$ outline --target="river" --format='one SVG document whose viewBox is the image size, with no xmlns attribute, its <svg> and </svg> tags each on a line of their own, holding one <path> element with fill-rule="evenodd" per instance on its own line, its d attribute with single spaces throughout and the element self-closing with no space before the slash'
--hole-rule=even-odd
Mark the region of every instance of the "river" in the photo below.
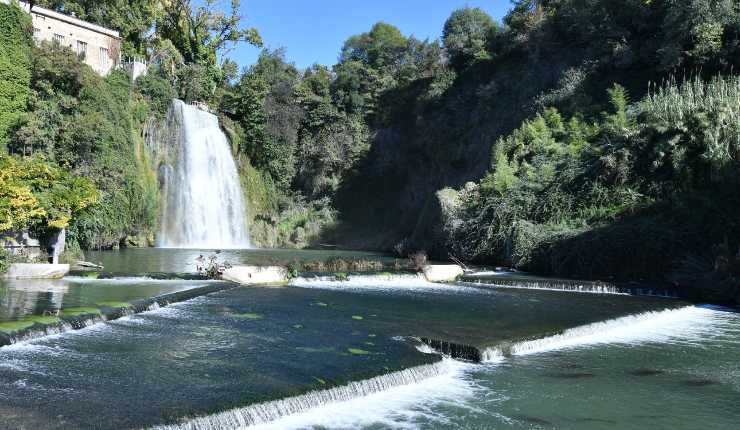
<svg viewBox="0 0 740 430">
<path fill-rule="evenodd" d="M 429 283 L 412 274 L 351 275 L 347 282 L 308 275 L 294 279 L 288 287 L 244 287 L 225 290 L 77 330 L 0 347 L 0 428 L 193 429 L 248 428 L 384 429 L 389 428 L 458 429 L 633 429 L 723 429 L 736 427 L 740 414 L 740 314 L 707 306 L 695 306 L 675 299 L 496 287 L 466 283 L 443 285 Z M 189 271 L 194 251 L 162 250 L 131 250 L 91 254 L 90 259 L 103 262 L 114 279 L 71 278 L 47 283 L 3 282 L 0 288 L 0 321 L 16 321 L 45 309 L 85 307 L 196 288 L 209 281 L 151 279 L 145 274 Z M 354 255 L 340 252 L 232 251 L 227 256 L 236 262 L 264 262 L 278 258 L 312 259 Z M 436 354 L 421 338 L 465 345 L 480 353 L 480 363 L 454 359 Z"/>
</svg>

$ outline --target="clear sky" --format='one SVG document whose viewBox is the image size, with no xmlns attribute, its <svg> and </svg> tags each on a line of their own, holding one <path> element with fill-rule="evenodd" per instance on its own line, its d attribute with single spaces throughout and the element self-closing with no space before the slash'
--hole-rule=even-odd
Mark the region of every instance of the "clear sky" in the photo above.
<svg viewBox="0 0 740 430">
<path fill-rule="evenodd" d="M 287 47 L 287 58 L 301 68 L 317 63 L 328 65 L 335 64 L 343 42 L 352 35 L 368 31 L 375 22 L 382 21 L 395 25 L 407 36 L 412 35 L 420 39 L 436 39 L 441 37 L 443 25 L 453 10 L 466 6 L 482 8 L 497 20 L 501 20 L 510 7 L 510 0 L 242 0 L 241 8 L 245 25 L 257 27 L 267 47 L 271 49 Z M 227 54 L 241 66 L 247 66 L 255 62 L 260 50 L 243 44 Z"/>
</svg>

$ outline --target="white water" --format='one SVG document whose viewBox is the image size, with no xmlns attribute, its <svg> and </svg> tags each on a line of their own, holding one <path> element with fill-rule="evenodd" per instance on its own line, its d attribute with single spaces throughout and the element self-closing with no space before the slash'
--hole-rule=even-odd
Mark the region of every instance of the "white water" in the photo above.
<svg viewBox="0 0 740 430">
<path fill-rule="evenodd" d="M 293 397 L 261 403 L 208 416 L 193 418 L 180 424 L 154 427 L 158 430 L 206 430 L 239 429 L 255 426 L 278 429 L 295 428 L 305 428 L 306 421 L 314 422 L 319 419 L 331 427 L 343 427 L 340 423 L 345 420 L 356 424 L 357 407 L 362 407 L 366 416 L 371 422 L 375 421 L 387 412 L 386 408 L 392 405 L 398 407 L 397 400 L 405 399 L 406 403 L 419 401 L 419 387 L 428 389 L 440 385 L 445 385 L 452 389 L 461 387 L 459 376 L 467 365 L 446 359 L 438 363 L 419 366 L 320 391 L 315 391 Z M 458 389 L 457 394 L 462 395 L 470 389 Z M 368 417 L 370 411 L 374 412 Z"/>
<path fill-rule="evenodd" d="M 445 293 L 450 292 L 479 291 L 470 287 L 452 284 L 433 283 L 426 280 L 422 274 L 382 274 L 378 275 L 350 275 L 347 280 L 338 280 L 332 276 L 300 277 L 290 280 L 290 286 L 305 288 L 311 288 L 331 290 L 360 291 L 393 291 L 394 293 L 415 292 L 419 291 Z"/>
<path fill-rule="evenodd" d="M 486 367 L 445 358 L 441 363 L 409 369 L 327 390 L 245 407 L 189 420 L 177 425 L 157 427 L 158 430 L 178 430 L 257 429 L 261 430 L 323 428 L 362 428 L 417 429 L 420 423 L 445 425 L 450 423 L 444 411 L 449 407 L 476 412 L 482 388 L 475 382 L 474 373 Z M 686 307 L 656 312 L 647 312 L 569 329 L 558 335 L 511 345 L 511 355 L 524 355 L 597 344 L 619 343 L 634 345 L 649 342 L 674 342 L 697 343 L 721 329 L 725 320 L 736 315 L 698 307 Z M 489 349 L 485 366 L 497 365 L 506 358 L 500 349 Z M 432 349 L 422 344 L 417 347 L 422 353 L 434 353 Z"/>
<path fill-rule="evenodd" d="M 163 247 L 213 249 L 237 249 L 250 247 L 246 221 L 246 208 L 235 163 L 226 137 L 220 129 L 217 117 L 175 99 L 168 115 L 168 123 L 179 125 L 180 132 L 178 154 L 174 171 L 165 169 L 163 213 L 159 244 Z"/>
<path fill-rule="evenodd" d="M 664 342 L 678 338 L 683 342 L 696 342 L 704 337 L 726 317 L 726 313 L 699 307 L 690 306 L 681 308 L 654 312 L 646 312 L 568 329 L 557 335 L 515 343 L 508 347 L 496 347 L 484 349 L 481 359 L 485 362 L 499 362 L 505 355 L 518 356 L 599 344 L 638 344 L 648 342 Z"/>
</svg>

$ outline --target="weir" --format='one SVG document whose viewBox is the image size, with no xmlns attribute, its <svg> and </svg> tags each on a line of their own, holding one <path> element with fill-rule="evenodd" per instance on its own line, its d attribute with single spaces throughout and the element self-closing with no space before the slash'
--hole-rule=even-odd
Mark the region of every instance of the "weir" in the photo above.
<svg viewBox="0 0 740 430">
<path fill-rule="evenodd" d="M 487 278 L 479 278 L 474 276 L 464 276 L 461 281 L 464 283 L 481 287 L 489 286 L 502 288 L 525 289 L 558 291 L 601 294 L 631 295 L 667 298 L 686 298 L 688 294 L 684 290 L 634 285 L 626 285 L 615 283 L 595 281 L 588 281 L 561 279 L 529 279 L 525 277 L 508 278 L 504 275 Z"/>
<path fill-rule="evenodd" d="M 519 356 L 571 348 L 586 345 L 613 343 L 637 343 L 645 341 L 662 341 L 668 338 L 681 336 L 686 337 L 712 323 L 717 314 L 715 310 L 692 306 L 681 308 L 647 312 L 595 323 L 569 329 L 557 334 L 536 339 L 527 340 L 486 348 L 481 352 L 481 362 L 497 362 L 508 356 Z"/>
<path fill-rule="evenodd" d="M 457 366 L 446 359 L 436 363 L 419 366 L 324 390 L 311 392 L 293 397 L 251 405 L 207 416 L 193 418 L 178 424 L 153 427 L 157 430 L 210 430 L 239 429 L 260 424 L 269 423 L 291 415 L 306 412 L 312 409 L 332 404 L 348 401 L 389 390 L 395 388 L 415 384 L 428 379 L 444 375 L 455 370 Z"/>
<path fill-rule="evenodd" d="M 228 140 L 220 128 L 217 116 L 175 99 L 167 115 L 168 128 L 178 130 L 175 167 L 163 166 L 161 176 L 163 196 L 163 207 L 159 243 L 160 247 L 215 249 L 230 249 L 250 248 L 250 244 L 246 221 L 246 208 L 238 174 Z"/>
<path fill-rule="evenodd" d="M 237 284 L 225 283 L 219 283 L 174 293 L 166 294 L 151 298 L 132 301 L 130 306 L 101 307 L 98 313 L 93 313 L 70 316 L 60 316 L 56 322 L 47 324 L 37 323 L 27 328 L 8 334 L 0 332 L 0 348 L 6 346 L 37 339 L 70 331 L 79 330 L 96 324 L 114 320 L 124 317 L 165 307 L 171 304 L 181 302 L 212 293 L 236 288 Z"/>
<path fill-rule="evenodd" d="M 489 364 L 499 363 L 508 356 L 518 356 L 598 343 L 634 343 L 663 340 L 667 337 L 681 338 L 690 342 L 705 335 L 723 315 L 712 309 L 689 306 L 681 308 L 637 314 L 582 326 L 566 330 L 559 334 L 532 340 L 526 340 L 491 348 L 483 349 L 431 339 L 419 339 L 422 343 L 418 350 L 427 353 L 442 353 L 446 355 Z M 153 427 L 157 430 L 197 430 L 242 429 L 269 423 L 278 424 L 286 417 L 306 413 L 314 409 L 319 410 L 330 405 L 345 402 L 388 391 L 400 387 L 418 384 L 436 377 L 454 375 L 458 380 L 471 369 L 481 369 L 477 366 L 465 365 L 449 358 L 443 358 L 440 362 L 416 367 L 320 391 L 314 391 L 293 397 L 251 405 L 205 416 L 186 419 L 182 423 Z"/>
</svg>

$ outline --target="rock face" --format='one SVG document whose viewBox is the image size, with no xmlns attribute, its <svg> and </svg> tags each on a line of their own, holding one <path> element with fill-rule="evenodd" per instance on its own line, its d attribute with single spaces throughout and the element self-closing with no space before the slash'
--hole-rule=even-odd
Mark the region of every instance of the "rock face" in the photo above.
<svg viewBox="0 0 740 430">
<path fill-rule="evenodd" d="M 450 282 L 455 281 L 458 277 L 464 274 L 463 268 L 458 265 L 428 265 L 423 268 L 423 273 L 427 281 L 432 282 Z"/>
<path fill-rule="evenodd" d="M 222 279 L 237 283 L 244 285 L 269 284 L 285 284 L 288 280 L 288 272 L 286 268 L 278 266 L 235 266 L 223 271 Z"/>
<path fill-rule="evenodd" d="M 70 271 L 70 264 L 35 264 L 17 263 L 15 264 L 11 264 L 8 271 L 5 276 L 7 279 L 58 279 L 63 277 Z"/>
</svg>

